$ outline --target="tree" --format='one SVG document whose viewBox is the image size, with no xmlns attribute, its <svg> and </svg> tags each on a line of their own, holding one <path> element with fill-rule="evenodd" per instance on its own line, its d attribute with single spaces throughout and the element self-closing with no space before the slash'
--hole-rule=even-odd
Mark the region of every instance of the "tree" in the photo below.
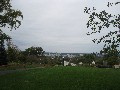
<svg viewBox="0 0 120 90">
<path fill-rule="evenodd" d="M 32 64 L 33 62 L 38 63 L 40 63 L 44 58 L 44 52 L 42 48 L 40 47 L 31 47 L 27 49 L 26 48 L 25 53 L 25 54 L 28 59 L 26 60 Z"/>
<path fill-rule="evenodd" d="M 26 55 L 34 55 L 38 57 L 40 56 L 44 56 L 44 52 L 42 48 L 40 47 L 33 47 L 33 46 L 25 50 Z"/>
<path fill-rule="evenodd" d="M 8 60 L 7 61 L 7 56 L 4 46 L 4 40 L 9 40 L 10 38 L 10 37 L 1 31 L 0 34 L 0 65 L 6 65 Z"/>
<path fill-rule="evenodd" d="M 110 57 L 111 53 L 112 55 L 113 56 L 117 58 L 120 52 L 117 48 L 119 47 L 120 43 L 120 14 L 116 15 L 113 15 L 108 13 L 104 10 L 99 13 L 97 13 L 95 8 L 93 6 L 93 9 L 86 7 L 85 6 L 84 12 L 90 15 L 89 18 L 89 19 L 86 25 L 87 25 L 87 28 L 91 28 L 92 32 L 88 32 L 87 35 L 90 35 L 94 33 L 99 33 L 105 28 L 109 28 L 111 26 L 115 27 L 115 29 L 118 28 L 118 30 L 111 31 L 111 29 L 108 34 L 103 36 L 99 39 L 96 39 L 92 40 L 93 42 L 98 44 L 102 42 L 104 42 L 105 43 L 102 51 L 103 52 L 107 53 L 104 55 L 107 55 L 107 57 Z M 111 6 L 120 4 L 120 2 L 112 3 L 108 2 L 108 5 L 106 6 L 110 7 Z M 105 51 L 106 50 L 108 51 Z"/>
<path fill-rule="evenodd" d="M 85 54 L 84 57 L 84 63 L 88 63 L 88 64 L 92 63 L 93 60 L 95 60 L 95 56 L 92 54 Z"/>
<path fill-rule="evenodd" d="M 5 38 L 6 40 L 5 35 L 6 37 L 5 33 L 3 33 L 2 29 L 6 27 L 9 28 L 10 28 L 10 30 L 19 28 L 20 24 L 21 26 L 21 21 L 19 19 L 20 16 L 23 20 L 23 16 L 21 11 L 12 9 L 11 0 L 0 0 L 0 65 L 7 65 L 6 50 L 5 52 L 4 42 Z"/>
<path fill-rule="evenodd" d="M 19 62 L 19 58 L 21 53 L 20 48 L 19 50 L 17 46 L 13 44 L 11 40 L 8 40 L 7 44 L 8 48 L 6 51 L 7 51 L 7 56 L 8 62 Z"/>
<path fill-rule="evenodd" d="M 118 58 L 120 52 L 117 50 L 114 44 L 113 43 L 110 47 L 102 48 L 104 49 L 100 52 L 104 54 L 103 60 L 108 62 L 108 65 L 112 66 L 116 64 L 118 64 L 119 61 Z"/>
</svg>

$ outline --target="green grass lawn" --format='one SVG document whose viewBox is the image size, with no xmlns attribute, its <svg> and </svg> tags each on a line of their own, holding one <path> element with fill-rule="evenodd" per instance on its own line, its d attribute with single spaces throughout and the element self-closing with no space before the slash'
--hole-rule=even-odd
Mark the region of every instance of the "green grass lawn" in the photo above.
<svg viewBox="0 0 120 90">
<path fill-rule="evenodd" d="M 4 75 L 0 75 L 0 90 L 120 90 L 120 69 L 102 69 L 98 68 L 82 67 L 54 67 L 50 68 L 42 68 L 29 70 L 23 71 L 19 71 L 9 74 Z"/>
</svg>

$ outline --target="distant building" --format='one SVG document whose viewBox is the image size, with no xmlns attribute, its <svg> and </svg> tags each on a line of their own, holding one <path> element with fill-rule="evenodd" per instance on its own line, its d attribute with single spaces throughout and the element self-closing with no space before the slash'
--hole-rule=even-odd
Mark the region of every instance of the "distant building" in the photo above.
<svg viewBox="0 0 120 90">
<path fill-rule="evenodd" d="M 79 65 L 83 65 L 82 61 L 81 63 L 80 61 Z"/>
<path fill-rule="evenodd" d="M 92 64 L 95 65 L 95 61 L 92 61 Z"/>
<path fill-rule="evenodd" d="M 72 65 L 70 66 L 75 66 L 77 65 L 73 63 L 69 63 Z"/>
<path fill-rule="evenodd" d="M 116 69 L 120 68 L 120 65 L 114 65 L 115 70 Z"/>
<path fill-rule="evenodd" d="M 85 54 L 80 54 L 80 56 L 83 56 Z"/>
<path fill-rule="evenodd" d="M 55 53 L 49 52 L 45 52 L 45 54 L 43 55 L 48 56 L 55 57 L 56 56 L 61 57 L 59 56 L 64 57 L 72 58 L 78 56 L 83 56 L 85 54 L 90 54 L 88 53 Z"/>
<path fill-rule="evenodd" d="M 64 61 L 64 66 L 67 66 L 69 63 L 70 62 Z"/>
</svg>

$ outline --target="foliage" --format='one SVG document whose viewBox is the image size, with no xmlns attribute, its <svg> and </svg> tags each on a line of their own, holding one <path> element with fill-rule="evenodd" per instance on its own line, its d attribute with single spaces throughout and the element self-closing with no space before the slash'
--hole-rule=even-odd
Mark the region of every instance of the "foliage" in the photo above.
<svg viewBox="0 0 120 90">
<path fill-rule="evenodd" d="M 25 50 L 26 55 L 31 55 L 40 56 L 44 56 L 44 52 L 42 48 L 40 47 L 31 47 Z"/>
<path fill-rule="evenodd" d="M 22 12 L 21 11 L 12 9 L 11 0 L 1 0 L 0 3 L 0 27 L 6 27 L 6 25 L 9 29 L 10 27 L 12 31 L 13 28 L 16 29 L 21 25 L 21 20 L 20 22 L 19 17 L 23 18 Z"/>
<path fill-rule="evenodd" d="M 26 64 L 27 62 L 27 58 L 23 52 L 24 51 L 20 51 L 17 57 L 17 60 L 18 62 Z"/>
<path fill-rule="evenodd" d="M 87 35 L 90 35 L 94 33 L 101 33 L 101 31 L 105 28 L 109 28 L 111 26 L 116 28 L 114 29 L 118 28 L 118 30 L 113 30 L 115 31 L 110 30 L 108 34 L 103 36 L 99 39 L 94 39 L 93 42 L 98 44 L 102 42 L 104 42 L 105 43 L 103 48 L 104 49 L 100 51 L 103 53 L 104 52 L 105 57 L 108 61 L 114 57 L 114 59 L 118 60 L 117 59 L 120 52 L 117 48 L 119 47 L 120 43 L 120 14 L 116 15 L 109 14 L 109 13 L 104 10 L 98 13 L 97 12 L 95 8 L 93 6 L 93 9 L 86 7 L 85 6 L 84 12 L 90 15 L 89 18 L 89 19 L 86 25 L 87 25 L 87 28 L 91 28 L 91 31 L 93 32 L 88 32 Z M 108 5 L 106 6 L 110 7 L 111 6 L 120 4 L 120 2 L 112 3 L 108 2 Z M 117 62 L 114 62 L 115 60 L 112 61 L 115 63 Z"/>
<path fill-rule="evenodd" d="M 41 63 L 38 61 L 40 61 L 38 57 L 34 55 L 28 55 L 30 56 L 26 56 L 26 63 L 34 64 L 35 63 Z"/>
<path fill-rule="evenodd" d="M 7 52 L 7 59 L 9 63 L 13 62 L 17 62 L 17 63 L 21 62 L 22 63 L 26 63 L 26 58 L 24 54 L 21 52 L 23 51 L 21 51 L 16 48 L 8 46 L 8 49 L 6 50 Z"/>
<path fill-rule="evenodd" d="M 94 59 L 95 61 L 96 56 L 93 54 L 85 54 L 82 56 L 76 56 L 72 58 L 71 57 L 71 62 L 75 64 L 79 64 L 81 62 L 85 64 L 91 64 Z"/>
<path fill-rule="evenodd" d="M 12 9 L 11 0 L 0 0 L 0 65 L 6 65 L 7 63 L 6 52 L 4 46 L 4 40 L 6 39 L 5 36 L 6 36 L 5 33 L 3 33 L 1 28 L 5 28 L 6 27 L 10 28 L 11 31 L 14 27 L 14 29 L 20 28 L 19 27 L 21 24 L 21 20 L 20 22 L 19 17 L 23 18 L 22 12 L 21 11 Z"/>
<path fill-rule="evenodd" d="M 90 64 L 94 59 L 95 61 L 95 56 L 92 54 L 86 54 L 84 55 L 85 61 L 83 62 Z"/>
<path fill-rule="evenodd" d="M 27 51 L 22 51 L 17 48 L 17 46 L 10 43 L 6 44 L 8 45 L 7 54 L 7 58 L 9 59 L 6 59 L 10 62 L 9 63 L 13 62 L 27 64 L 41 64 L 45 62 L 45 58 L 43 49 L 40 47 L 31 47 L 27 49 L 25 50 Z"/>
<path fill-rule="evenodd" d="M 27 61 L 25 62 L 30 62 L 31 64 L 34 63 L 41 63 L 44 59 L 44 52 L 42 48 L 43 47 L 29 47 L 31 48 L 27 48 L 24 53 L 26 57 Z"/>
<path fill-rule="evenodd" d="M 118 59 L 120 51 L 117 50 L 115 46 L 116 45 L 112 45 L 106 48 L 102 48 L 104 49 L 100 52 L 104 54 L 104 55 L 103 59 L 108 62 L 109 63 L 107 64 L 112 66 L 116 64 L 119 64 L 119 60 Z"/>
<path fill-rule="evenodd" d="M 50 66 L 61 65 L 62 63 L 61 57 L 55 56 L 56 57 L 46 56 L 42 59 L 41 60 L 41 64 Z"/>
<path fill-rule="evenodd" d="M 0 65 L 6 65 L 8 61 L 7 59 L 7 55 L 4 47 L 4 39 L 9 40 L 11 38 L 9 36 L 4 33 L 0 30 Z"/>
</svg>

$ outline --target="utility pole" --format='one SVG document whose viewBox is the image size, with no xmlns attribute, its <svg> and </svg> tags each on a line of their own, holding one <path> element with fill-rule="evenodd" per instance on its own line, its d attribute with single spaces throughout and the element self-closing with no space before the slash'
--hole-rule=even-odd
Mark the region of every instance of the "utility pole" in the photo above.
<svg viewBox="0 0 120 90">
<path fill-rule="evenodd" d="M 62 63 L 64 67 L 64 57 L 62 57 Z"/>
</svg>

